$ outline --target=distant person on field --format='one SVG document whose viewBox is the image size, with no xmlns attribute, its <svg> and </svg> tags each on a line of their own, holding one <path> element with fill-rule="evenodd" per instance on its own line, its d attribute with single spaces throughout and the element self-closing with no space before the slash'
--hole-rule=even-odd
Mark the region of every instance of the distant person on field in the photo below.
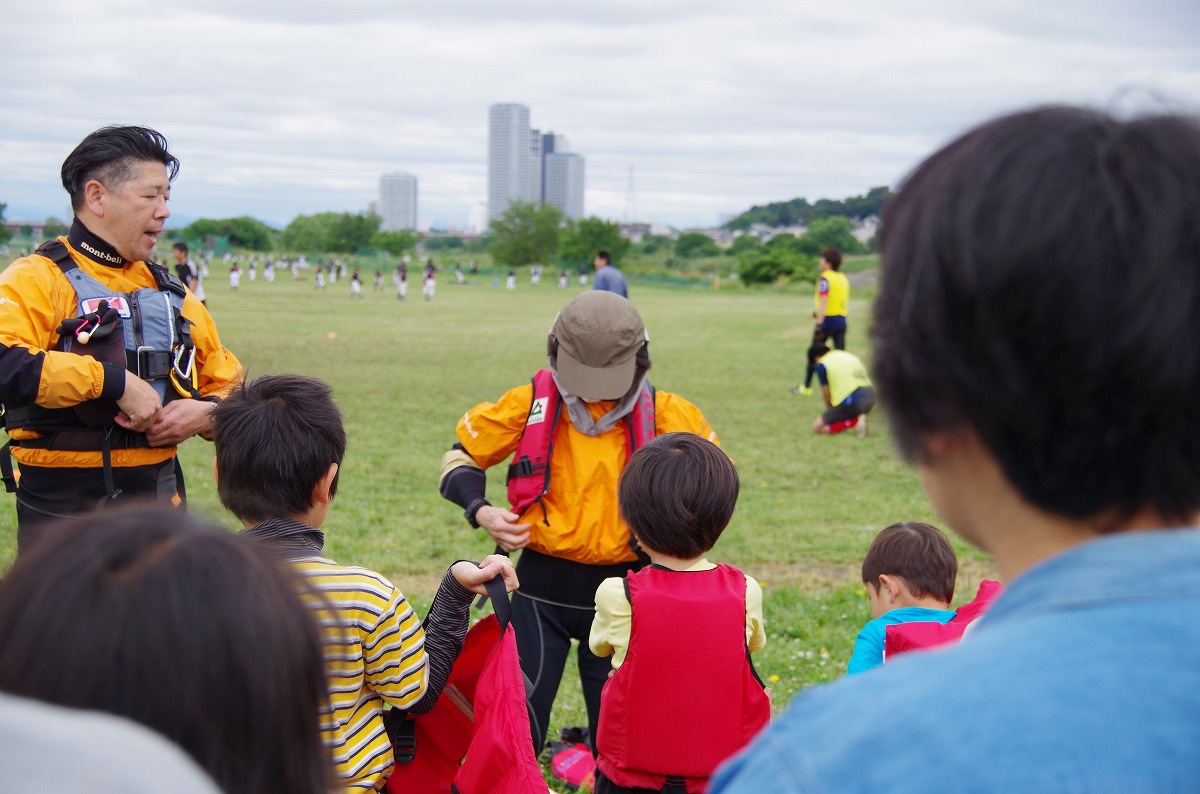
<svg viewBox="0 0 1200 794">
<path fill-rule="evenodd" d="M 872 618 L 857 635 L 847 669 L 850 674 L 859 673 L 883 664 L 887 626 L 907 622 L 947 622 L 956 616 L 951 608 L 957 575 L 957 558 L 949 542 L 937 528 L 925 523 L 910 522 L 891 524 L 875 537 L 862 563 L 862 580 L 867 592 Z"/>
<path fill-rule="evenodd" d="M 841 272 L 842 254 L 837 249 L 827 248 L 822 252 L 819 264 L 819 275 L 815 288 L 813 317 L 815 321 L 812 343 L 829 341 L 835 349 L 844 350 L 850 287 L 847 277 Z M 808 396 L 811 392 L 811 384 L 814 372 L 811 360 L 800 393 Z"/>
<path fill-rule="evenodd" d="M 595 255 L 594 262 L 595 274 L 593 289 L 610 291 L 628 298 L 626 281 L 624 275 L 612 264 L 610 255 L 608 251 L 601 250 Z"/>
<path fill-rule="evenodd" d="M 507 290 L 511 291 L 516 289 L 516 275 L 514 270 L 510 269 L 507 274 L 506 281 L 506 286 Z"/>
<path fill-rule="evenodd" d="M 406 301 L 407 293 L 407 265 L 402 262 L 397 268 L 395 275 L 395 282 L 397 290 L 397 298 L 402 301 Z"/>
<path fill-rule="evenodd" d="M 1200 400 L 1200 139 L 1200 119 L 1168 113 L 1126 119 L 1076 106 L 1049 106 L 1002 116 L 966 133 L 925 160 L 903 183 L 885 212 L 879 289 L 873 311 L 873 370 L 898 448 L 917 467 L 930 502 L 956 532 L 991 555 L 1007 588 L 974 625 L 967 641 L 926 653 L 904 655 L 880 669 L 803 691 L 757 740 L 715 777 L 712 792 L 889 791 L 1191 791 L 1200 779 L 1200 665 L 1193 664 L 1200 644 Z"/>
<path fill-rule="evenodd" d="M 822 342 L 816 342 L 809 348 L 808 357 L 812 370 L 818 377 L 826 410 L 814 420 L 812 427 L 814 433 L 832 435 L 854 428 L 859 437 L 864 437 L 868 434 L 867 415 L 875 406 L 876 395 L 866 367 L 857 356 L 842 350 L 831 350 Z"/>
<path fill-rule="evenodd" d="M 138 722 L 174 742 L 208 773 L 225 794 L 258 794 L 275 791 L 326 794 L 333 784 L 333 768 L 320 736 L 320 715 L 327 698 L 319 630 L 295 591 L 302 583 L 289 572 L 279 570 L 270 556 L 243 539 L 169 507 L 140 507 L 108 511 L 49 524 L 41 541 L 21 556 L 0 582 L 0 691 L 63 706 L 104 712 Z M 43 770 L 42 785 L 14 788 L 9 763 L 0 770 L 0 790 L 55 791 L 61 764 L 68 765 L 94 739 L 81 719 L 75 731 L 60 735 L 60 759 Z M 164 768 L 158 791 L 179 791 L 174 771 Z M 118 760 L 132 768 L 151 760 L 139 754 Z M 99 777 L 76 791 L 97 791 Z"/>
<path fill-rule="evenodd" d="M 682 791 L 703 792 L 715 767 L 746 744 L 770 719 L 770 702 L 748 656 L 766 645 L 759 583 L 730 565 L 709 563 L 706 556 L 732 518 L 740 483 L 732 462 L 715 444 L 695 434 L 679 432 L 660 436 L 633 454 L 621 475 L 618 494 L 620 512 L 651 564 L 637 572 L 603 580 L 595 594 L 596 612 L 588 641 L 593 654 L 612 657 L 613 675 L 603 689 L 597 738 L 596 794 L 659 791 L 670 782 L 683 783 Z"/>
<path fill-rule="evenodd" d="M 486 593 L 485 582 L 502 574 L 509 590 L 517 585 L 511 562 L 497 554 L 482 563 L 457 561 L 444 577 L 423 626 L 404 596 L 384 576 L 362 567 L 340 565 L 324 556 L 322 526 L 330 509 L 346 447 L 346 433 L 329 387 L 320 381 L 295 375 L 262 376 L 234 391 L 214 412 L 215 470 L 220 501 L 247 527 L 244 533 L 287 561 L 323 599 L 309 599 L 323 625 L 330 703 L 323 720 L 323 733 L 344 787 L 361 792 L 381 788 L 393 767 L 393 752 L 383 722 L 383 704 L 422 713 L 434 707 L 464 641 L 473 593 Z"/>
<path fill-rule="evenodd" d="M 175 242 L 172 247 L 172 255 L 176 262 L 175 270 L 178 278 L 191 289 L 193 293 L 202 304 L 206 305 L 205 294 L 203 288 L 200 270 L 190 261 L 188 246 L 183 242 Z"/>
<path fill-rule="evenodd" d="M 240 270 L 238 264 L 234 263 L 231 268 L 229 275 L 229 283 L 232 290 L 237 291 L 240 286 Z"/>
<path fill-rule="evenodd" d="M 436 269 L 431 258 L 427 263 L 424 269 L 424 279 L 422 291 L 424 297 L 427 302 L 432 301 L 435 295 L 436 285 Z"/>
<path fill-rule="evenodd" d="M 361 275 L 360 268 L 355 267 L 351 275 L 351 297 L 353 298 L 362 299 L 362 294 Z"/>
</svg>

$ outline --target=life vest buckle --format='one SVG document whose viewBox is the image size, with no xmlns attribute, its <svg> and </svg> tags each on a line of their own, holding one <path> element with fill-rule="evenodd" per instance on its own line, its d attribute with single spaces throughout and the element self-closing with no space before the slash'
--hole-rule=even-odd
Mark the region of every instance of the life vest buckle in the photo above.
<svg viewBox="0 0 1200 794">
<path fill-rule="evenodd" d="M 151 348 L 146 346 L 137 348 L 137 374 L 141 379 L 150 381 L 168 377 L 171 371 L 172 363 L 170 351 Z"/>
</svg>

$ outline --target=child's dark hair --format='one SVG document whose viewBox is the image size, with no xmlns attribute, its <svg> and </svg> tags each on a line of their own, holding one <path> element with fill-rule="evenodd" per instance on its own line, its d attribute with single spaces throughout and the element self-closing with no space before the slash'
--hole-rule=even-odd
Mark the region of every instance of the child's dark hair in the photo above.
<svg viewBox="0 0 1200 794">
<path fill-rule="evenodd" d="M 821 258 L 829 264 L 834 271 L 839 271 L 842 263 L 842 256 L 841 252 L 833 248 L 825 248 L 821 254 Z"/>
<path fill-rule="evenodd" d="M 872 542 L 862 564 L 862 581 L 879 589 L 881 574 L 903 579 L 915 597 L 931 596 L 948 603 L 953 599 L 957 573 L 957 559 L 953 549 L 943 533 L 932 525 L 918 522 L 894 523 L 881 531 Z"/>
<path fill-rule="evenodd" d="M 239 385 L 213 410 L 212 425 L 218 472 L 218 494 L 222 503 L 242 521 L 255 521 L 302 514 L 312 507 L 312 490 L 333 463 L 342 464 L 347 442 L 340 412 L 333 400 L 330 386 L 316 379 L 297 375 L 268 375 Z M 330 494 L 336 494 L 337 479 L 335 475 Z"/>
<path fill-rule="evenodd" d="M 809 348 L 807 354 L 807 359 L 810 364 L 814 364 L 823 356 L 830 352 L 829 346 L 823 341 L 815 341 Z"/>
<path fill-rule="evenodd" d="M 149 727 L 179 745 L 229 794 L 281 791 L 318 794 L 332 790 L 333 764 L 321 739 L 320 718 L 328 697 L 320 632 L 297 592 L 305 583 L 252 542 L 172 508 L 136 506 L 80 516 L 50 525 L 0 582 L 0 690 L 57 704 L 119 715 Z"/>
<path fill-rule="evenodd" d="M 631 456 L 620 478 L 618 497 L 620 513 L 641 545 L 648 549 L 675 557 L 687 559 L 699 556 L 712 548 L 732 517 L 739 491 L 739 478 L 731 461 L 715 444 L 693 433 L 677 432 L 659 436 Z"/>
</svg>

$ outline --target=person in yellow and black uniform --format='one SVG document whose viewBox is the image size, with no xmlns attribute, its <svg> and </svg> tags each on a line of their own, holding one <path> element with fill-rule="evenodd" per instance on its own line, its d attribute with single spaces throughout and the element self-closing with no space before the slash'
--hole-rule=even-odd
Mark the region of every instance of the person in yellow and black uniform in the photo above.
<svg viewBox="0 0 1200 794">
<path fill-rule="evenodd" d="M 592 738 L 596 735 L 601 690 L 611 670 L 610 659 L 593 655 L 587 644 L 595 612 L 595 591 L 602 581 L 641 567 L 642 562 L 617 505 L 617 482 L 630 454 L 658 434 L 685 430 L 716 442 L 715 432 L 695 405 L 675 394 L 655 390 L 645 378 L 650 367 L 648 336 L 638 312 L 627 299 L 608 291 L 588 291 L 571 300 L 556 317 L 547 340 L 550 368 L 539 371 L 531 383 L 508 390 L 496 403 L 483 403 L 468 410 L 456 427 L 457 442 L 441 461 L 440 493 L 465 509 L 468 522 L 485 530 L 503 552 L 522 551 L 515 567 L 523 587 L 513 597 L 513 620 L 523 670 L 530 682 L 531 722 L 535 752 L 540 752 L 572 639 L 579 640 L 578 661 Z M 508 499 L 511 509 L 490 504 L 485 497 L 485 470 L 508 459 Z"/>
<path fill-rule="evenodd" d="M 857 356 L 842 350 L 831 350 L 824 343 L 816 343 L 810 347 L 808 354 L 809 361 L 820 383 L 826 410 L 814 420 L 812 427 L 814 433 L 832 435 L 854 428 L 858 437 L 865 437 L 868 431 L 867 415 L 875 405 L 876 395 L 865 365 Z"/>
<path fill-rule="evenodd" d="M 67 236 L 43 245 L 35 254 L 17 260 L 0 274 L 0 401 L 5 407 L 5 426 L 20 473 L 14 479 L 8 449 L 0 457 L 9 491 L 16 489 L 19 555 L 33 539 L 45 518 L 87 512 L 117 498 L 147 497 L 176 502 L 175 447 L 190 436 L 207 433 L 213 403 L 242 377 L 241 364 L 221 343 L 209 311 L 172 274 L 149 260 L 168 217 L 169 185 L 180 167 L 160 133 L 143 127 L 111 126 L 88 135 L 65 160 L 61 177 L 76 216 Z"/>
<path fill-rule="evenodd" d="M 844 350 L 850 289 L 849 280 L 840 270 L 843 255 L 837 249 L 827 248 L 822 252 L 819 264 L 819 275 L 815 288 L 813 317 L 815 321 L 812 344 L 828 342 L 832 348 Z M 803 387 L 792 387 L 793 394 L 811 395 L 811 385 L 814 374 L 814 367 L 811 361 L 807 367 Z"/>
</svg>

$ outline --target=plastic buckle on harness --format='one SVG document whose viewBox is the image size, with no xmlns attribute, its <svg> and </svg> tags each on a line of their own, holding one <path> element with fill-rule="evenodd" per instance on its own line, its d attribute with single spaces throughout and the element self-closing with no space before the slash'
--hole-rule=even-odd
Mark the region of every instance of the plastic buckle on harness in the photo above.
<svg viewBox="0 0 1200 794">
<path fill-rule="evenodd" d="M 169 375 L 172 367 L 171 352 L 143 346 L 137 349 L 137 374 L 141 379 L 149 381 L 163 378 Z"/>
<path fill-rule="evenodd" d="M 544 469 L 544 463 L 536 464 L 530 457 L 524 456 L 519 459 L 514 461 L 509 467 L 507 475 L 508 479 L 531 476 L 533 474 Z"/>
<path fill-rule="evenodd" d="M 414 761 L 416 754 L 415 721 L 411 719 L 405 719 L 398 726 L 392 739 L 394 760 L 398 764 L 404 765 Z"/>
</svg>

